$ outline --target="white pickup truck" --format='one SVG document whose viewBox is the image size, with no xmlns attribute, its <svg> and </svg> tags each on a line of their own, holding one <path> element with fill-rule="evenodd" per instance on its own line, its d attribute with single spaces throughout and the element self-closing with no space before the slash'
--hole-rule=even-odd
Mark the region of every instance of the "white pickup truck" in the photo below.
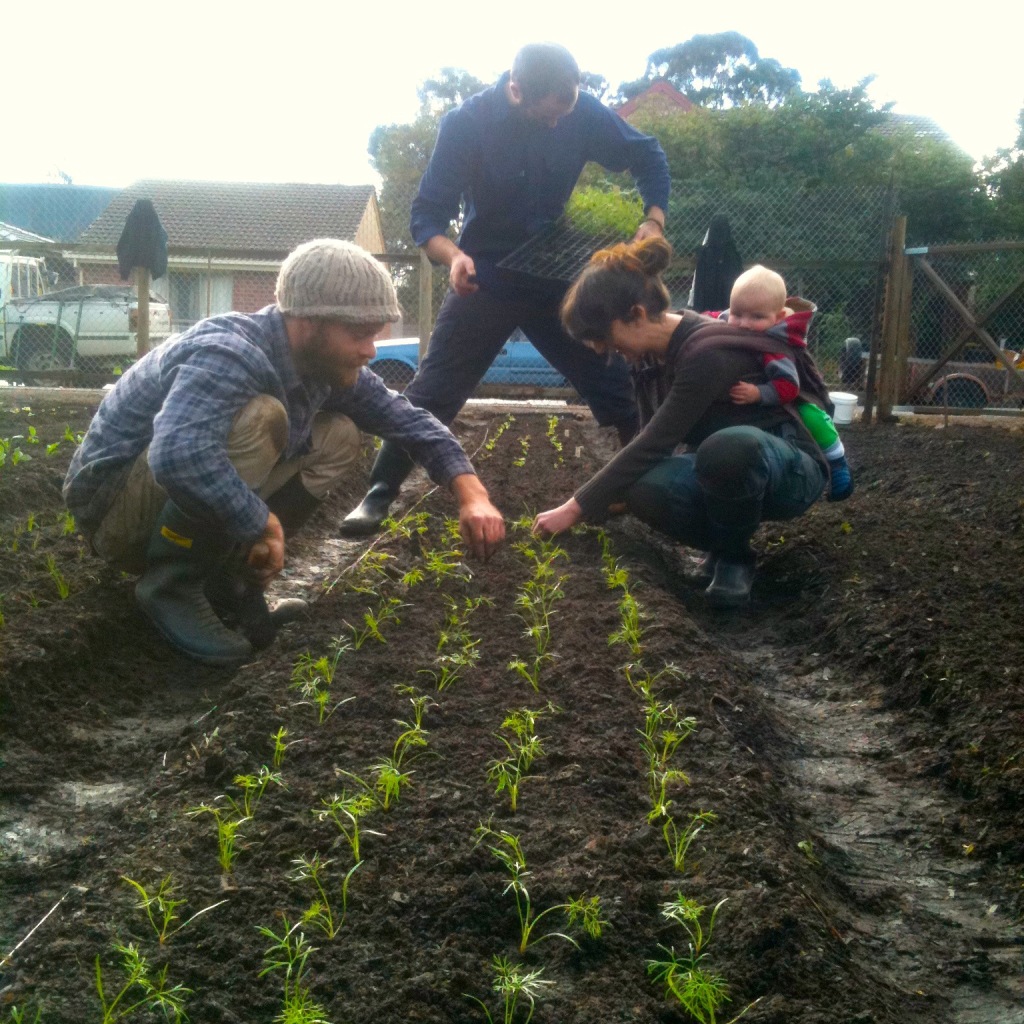
<svg viewBox="0 0 1024 1024">
<path fill-rule="evenodd" d="M 44 258 L 0 251 L 0 365 L 18 370 L 22 379 L 109 376 L 136 358 L 138 313 L 134 289 L 128 286 L 88 285 L 51 291 Z M 151 296 L 150 306 L 149 347 L 161 343 L 171 332 L 169 306 Z"/>
</svg>

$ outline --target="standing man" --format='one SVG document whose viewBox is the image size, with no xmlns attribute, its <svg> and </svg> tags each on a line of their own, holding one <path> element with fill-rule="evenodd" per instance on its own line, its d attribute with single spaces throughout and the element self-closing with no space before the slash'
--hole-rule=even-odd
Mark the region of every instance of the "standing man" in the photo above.
<svg viewBox="0 0 1024 1024">
<path fill-rule="evenodd" d="M 624 444 L 636 433 L 637 419 L 628 373 L 621 360 L 610 364 L 565 335 L 557 311 L 566 286 L 553 281 L 526 285 L 510 279 L 496 264 L 561 215 L 586 163 L 593 160 L 612 172 L 630 170 L 644 202 L 645 217 L 636 234 L 637 240 L 663 233 L 670 183 L 667 160 L 657 140 L 638 132 L 591 95 L 579 92 L 580 71 L 570 52 L 555 43 L 525 45 L 496 85 L 466 100 L 442 119 L 437 142 L 412 207 L 410 232 L 432 261 L 449 266 L 450 289 L 440 309 L 425 358 L 404 394 L 415 405 L 430 410 L 443 424 L 452 422 L 516 327 L 520 327 L 544 357 L 565 376 L 587 402 L 600 426 L 615 426 Z M 413 464 L 402 445 L 385 441 L 375 462 L 365 500 L 342 522 L 341 533 L 352 536 L 376 533 Z M 464 203 L 464 224 L 457 243 L 447 236 L 451 224 L 458 216 Z"/>
<path fill-rule="evenodd" d="M 303 525 L 359 456 L 361 430 L 380 435 L 411 453 L 436 482 L 449 486 L 459 503 L 462 534 L 475 555 L 486 558 L 504 537 L 504 524 L 456 439 L 443 424 L 390 390 L 365 366 L 375 355 L 374 337 L 400 314 L 393 282 L 384 267 L 358 246 L 331 238 L 301 244 L 282 264 L 276 287 L 276 303 L 252 314 L 231 313 L 210 318 L 148 353 L 125 373 L 103 401 L 71 463 L 63 488 L 67 505 L 96 553 L 123 571 L 142 573 L 134 592 L 143 611 L 172 645 L 198 661 L 216 665 L 238 664 L 270 641 L 282 616 L 268 611 L 262 589 L 284 566 L 286 538 Z"/>
</svg>

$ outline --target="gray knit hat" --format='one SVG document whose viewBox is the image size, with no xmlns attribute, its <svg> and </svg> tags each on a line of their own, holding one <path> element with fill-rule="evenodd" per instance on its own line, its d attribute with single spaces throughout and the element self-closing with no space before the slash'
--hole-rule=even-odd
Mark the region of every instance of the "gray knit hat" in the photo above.
<svg viewBox="0 0 1024 1024">
<path fill-rule="evenodd" d="M 305 242 L 290 253 L 281 266 L 275 292 L 277 304 L 282 312 L 301 317 L 330 317 L 352 324 L 368 324 L 394 322 L 401 317 L 394 285 L 388 272 L 383 265 L 358 245 L 341 240 L 325 238 Z"/>
</svg>

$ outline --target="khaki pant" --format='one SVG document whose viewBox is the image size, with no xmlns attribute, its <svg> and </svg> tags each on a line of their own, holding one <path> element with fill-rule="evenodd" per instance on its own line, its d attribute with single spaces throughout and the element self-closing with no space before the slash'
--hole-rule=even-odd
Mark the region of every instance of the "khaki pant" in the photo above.
<svg viewBox="0 0 1024 1024">
<path fill-rule="evenodd" d="M 313 497 L 322 498 L 339 482 L 358 456 L 360 445 L 360 432 L 348 416 L 320 412 L 313 419 L 310 452 L 297 458 L 279 461 L 287 440 L 288 424 L 286 411 L 281 403 L 270 396 L 263 395 L 251 400 L 235 417 L 227 442 L 228 458 L 242 480 L 262 498 L 267 499 L 298 472 L 303 486 Z M 145 553 L 153 527 L 167 499 L 166 491 L 155 481 L 149 465 L 148 448 L 136 458 L 122 489 L 115 498 L 91 540 L 96 553 L 116 567 L 128 572 L 141 573 L 145 567 Z"/>
</svg>

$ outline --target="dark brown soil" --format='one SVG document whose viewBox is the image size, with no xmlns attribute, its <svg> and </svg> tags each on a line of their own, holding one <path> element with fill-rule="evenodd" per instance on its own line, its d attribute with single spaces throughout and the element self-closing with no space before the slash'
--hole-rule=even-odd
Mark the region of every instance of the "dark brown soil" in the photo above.
<svg viewBox="0 0 1024 1024">
<path fill-rule="evenodd" d="M 623 517 L 606 528 L 643 618 L 640 657 L 608 638 L 621 627 L 622 590 L 608 587 L 594 530 L 560 539 L 564 597 L 551 617 L 553 655 L 535 693 L 508 665 L 530 649 L 515 599 L 531 574 L 527 532 L 510 527 L 510 543 L 488 564 L 465 562 L 449 577 L 401 580 L 448 544 L 442 526 L 452 501 L 417 477 L 402 497 L 430 514 L 425 534 L 383 536 L 372 545 L 335 540 L 334 526 L 365 483 L 332 497 L 296 545 L 278 593 L 305 593 L 314 607 L 253 662 L 233 672 L 200 667 L 170 651 L 134 609 L 133 581 L 109 570 L 64 530 L 59 485 L 74 442 L 44 448 L 86 425 L 93 409 L 0 396 L 0 439 L 19 435 L 0 470 L 0 712 L 0 1022 L 18 1006 L 47 1024 L 102 1020 L 94 966 L 99 956 L 108 997 L 125 983 L 115 945 L 133 943 L 174 983 L 191 989 L 185 1009 L 193 1022 L 269 1023 L 280 1011 L 284 974 L 260 975 L 271 939 L 308 908 L 313 890 L 293 878 L 296 858 L 321 854 L 335 911 L 353 854 L 337 828 L 316 813 L 391 753 L 418 693 L 429 697 L 423 720 L 428 743 L 408 764 L 414 773 L 396 805 L 363 818 L 362 863 L 350 878 L 346 922 L 332 940 L 309 922 L 301 928 L 314 946 L 301 981 L 333 1024 L 484 1021 L 479 999 L 504 1020 L 492 983 L 491 959 L 502 955 L 551 981 L 536 1004 L 536 1024 L 692 1020 L 646 973 L 645 961 L 687 951 L 686 933 L 658 912 L 678 892 L 719 913 L 703 965 L 726 980 L 730 999 L 716 1019 L 782 1024 L 1024 1022 L 1020 916 L 1024 906 L 1024 630 L 1024 439 L 1012 426 L 911 425 L 845 429 L 858 491 L 846 504 L 821 504 L 800 522 L 767 525 L 757 539 L 762 561 L 750 610 L 723 615 L 704 608 L 693 556 Z M 552 447 L 546 416 L 520 411 L 488 451 L 508 413 L 475 409 L 456 424 L 496 502 L 512 521 L 558 502 L 610 454 L 610 442 L 584 415 L 560 414 Z M 674 761 L 690 780 L 670 788 L 674 820 L 713 811 L 677 872 L 650 809 L 640 734 L 645 715 L 622 667 L 631 661 L 633 677 L 676 666 L 656 680 L 657 696 L 697 722 Z M 599 895 L 607 928 L 591 939 L 553 913 L 537 931 L 570 931 L 580 948 L 554 937 L 518 953 L 519 925 L 506 871 L 474 833 L 482 823 L 518 836 L 530 867 L 526 887 L 538 912 L 580 894 Z M 270 764 L 278 728 L 288 730 L 279 785 L 271 784 L 242 833 L 230 876 L 219 868 L 213 818 L 188 809 L 242 795 L 234 780 Z M 399 621 L 339 659 L 326 722 L 291 683 L 302 655 L 323 656 L 386 598 L 400 599 Z M 547 709 L 537 726 L 545 750 L 522 785 L 517 812 L 487 778 L 488 765 L 505 752 L 498 734 L 509 708 Z M 448 599 L 489 598 L 468 620 L 481 657 L 454 685 L 438 692 L 432 678 Z M 224 900 L 160 945 L 124 875 L 153 890 L 171 875 L 182 919 Z M 391 556 L 377 576 L 367 549 Z M 14 465 L 15 446 L 33 457 Z"/>
</svg>

